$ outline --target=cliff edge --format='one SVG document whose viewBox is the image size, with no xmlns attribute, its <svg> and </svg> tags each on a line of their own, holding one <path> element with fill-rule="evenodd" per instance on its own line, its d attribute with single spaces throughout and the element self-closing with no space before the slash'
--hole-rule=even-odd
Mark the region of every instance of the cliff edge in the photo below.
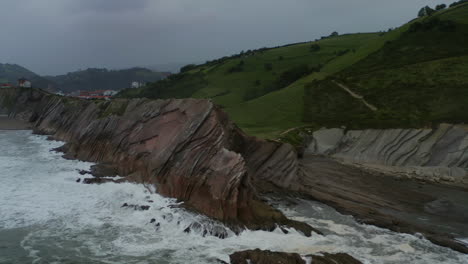
<svg viewBox="0 0 468 264">
<path fill-rule="evenodd" d="M 54 139 L 67 142 L 63 149 L 68 157 L 112 165 L 119 174 L 137 182 L 154 184 L 160 194 L 182 200 L 186 207 L 223 222 L 235 230 L 241 228 L 272 230 L 278 225 L 293 227 L 310 236 L 312 229 L 309 225 L 287 219 L 283 214 L 260 200 L 251 182 L 252 178 L 263 178 L 268 177 L 283 178 L 286 185 L 297 176 L 298 163 L 293 147 L 247 136 L 231 122 L 226 114 L 209 100 L 185 99 L 155 100 L 142 99 L 105 101 L 101 100 L 82 100 L 48 94 L 40 90 L 24 89 L 1 89 L 0 94 L 0 109 L 6 109 L 10 117 L 27 121 L 31 124 L 36 133 L 51 135 Z"/>
</svg>

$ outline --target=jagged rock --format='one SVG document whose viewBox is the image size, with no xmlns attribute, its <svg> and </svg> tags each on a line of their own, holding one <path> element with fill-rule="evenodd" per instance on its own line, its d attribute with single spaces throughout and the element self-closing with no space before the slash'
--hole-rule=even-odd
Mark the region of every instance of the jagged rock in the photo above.
<svg viewBox="0 0 468 264">
<path fill-rule="evenodd" d="M 100 178 L 84 178 L 82 182 L 85 184 L 100 184 L 105 183 L 111 181 L 112 181 L 112 180 Z"/>
<path fill-rule="evenodd" d="M 209 100 L 187 99 L 157 100 L 138 99 L 128 100 L 121 99 L 105 102 L 90 100 L 82 100 L 51 95 L 37 90 L 28 91 L 9 89 L 9 91 L 0 91 L 0 96 L 8 96 L 15 102 L 14 107 L 9 110 L 12 116 L 29 120 L 37 133 L 52 135 L 54 139 L 67 142 L 65 149 L 66 157 L 105 164 L 110 164 L 119 175 L 126 176 L 132 181 L 154 184 L 160 194 L 178 199 L 184 202 L 184 206 L 221 221 L 235 229 L 243 227 L 268 230 L 280 225 L 294 226 L 309 236 L 312 227 L 289 220 L 279 211 L 260 201 L 252 184 L 252 179 L 260 179 L 274 177 L 282 179 L 281 186 L 288 186 L 297 175 L 298 165 L 295 149 L 291 146 L 274 142 L 269 142 L 247 136 L 231 122 L 223 111 Z M 101 180 L 94 179 L 86 181 L 98 182 Z"/>
<path fill-rule="evenodd" d="M 259 249 L 254 250 L 249 250 L 235 253 L 230 255 L 230 264 L 269 264 L 273 263 L 278 264 L 306 264 L 299 254 L 293 253 L 274 252 L 267 250 L 263 251 Z"/>
<path fill-rule="evenodd" d="M 135 210 L 141 211 L 145 211 L 150 209 L 150 206 L 146 205 L 138 205 L 125 203 L 120 207 L 124 207 L 133 208 Z"/>
<path fill-rule="evenodd" d="M 118 175 L 118 174 L 114 166 L 110 164 L 97 164 L 91 166 L 91 170 L 89 173 L 91 174 L 95 177 L 114 177 Z"/>
<path fill-rule="evenodd" d="M 152 223 L 156 222 L 156 219 L 154 218 L 153 217 L 150 221 L 150 223 Z"/>
<path fill-rule="evenodd" d="M 312 263 L 317 264 L 362 264 L 362 263 L 351 256 L 347 254 L 343 253 L 329 254 L 331 253 L 322 253 L 320 257 L 320 255 L 310 255 L 306 256 L 312 258 Z"/>
<path fill-rule="evenodd" d="M 303 259 L 299 254 L 293 253 L 274 252 L 267 250 L 263 250 L 257 249 L 255 250 L 249 250 L 235 253 L 230 255 L 230 260 L 231 264 L 273 264 L 271 263 L 280 264 L 306 264 L 306 260 Z M 332 254 L 327 253 L 323 253 L 320 255 L 309 255 L 305 258 L 311 259 L 311 263 L 326 264 L 363 264 L 351 256 L 347 254 L 342 253 Z"/>
</svg>

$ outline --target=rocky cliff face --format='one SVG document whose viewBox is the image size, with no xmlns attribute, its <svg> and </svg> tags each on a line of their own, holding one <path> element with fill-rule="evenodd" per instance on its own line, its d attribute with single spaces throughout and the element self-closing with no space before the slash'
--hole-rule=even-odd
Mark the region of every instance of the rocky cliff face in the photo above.
<svg viewBox="0 0 468 264">
<path fill-rule="evenodd" d="M 459 184 L 468 185 L 468 126 L 462 125 L 441 124 L 435 129 L 403 129 L 369 130 L 349 131 L 345 133 L 343 129 L 325 129 L 317 131 L 313 134 L 313 139 L 308 149 L 309 153 L 328 155 L 348 161 L 368 165 L 373 168 L 396 173 L 402 173 L 406 175 L 432 181 L 445 181 Z"/>
<path fill-rule="evenodd" d="M 160 194 L 180 199 L 190 208 L 226 223 L 233 227 L 246 227 L 254 229 L 273 229 L 277 224 L 295 227 L 309 236 L 312 228 L 304 224 L 288 220 L 279 212 L 259 200 L 251 182 L 252 178 L 283 177 L 285 186 L 296 175 L 297 163 L 295 152 L 291 146 L 268 142 L 247 136 L 228 119 L 227 115 L 211 102 L 207 100 L 186 99 L 180 100 L 149 100 L 143 99 L 104 101 L 87 101 L 51 95 L 36 90 L 0 89 L 0 106 L 7 109 L 10 116 L 29 121 L 37 133 L 52 135 L 53 138 L 67 142 L 64 148 L 67 156 L 83 160 L 109 164 L 115 167 L 119 174 L 135 181 L 154 184 Z"/>
</svg>

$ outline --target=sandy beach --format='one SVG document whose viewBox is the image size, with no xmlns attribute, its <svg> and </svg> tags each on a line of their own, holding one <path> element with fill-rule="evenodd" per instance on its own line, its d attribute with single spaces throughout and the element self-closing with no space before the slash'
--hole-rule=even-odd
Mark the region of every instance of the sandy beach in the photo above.
<svg viewBox="0 0 468 264">
<path fill-rule="evenodd" d="M 8 116 L 4 115 L 0 115 L 0 130 L 26 130 L 30 129 L 30 125 L 25 122 L 9 118 Z"/>
</svg>

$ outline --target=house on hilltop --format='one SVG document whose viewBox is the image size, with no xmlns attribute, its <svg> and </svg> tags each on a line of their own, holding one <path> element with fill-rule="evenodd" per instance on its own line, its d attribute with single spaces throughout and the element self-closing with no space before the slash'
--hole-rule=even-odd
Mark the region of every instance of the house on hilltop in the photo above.
<svg viewBox="0 0 468 264">
<path fill-rule="evenodd" d="M 18 78 L 18 87 L 25 88 L 31 88 L 32 86 L 32 85 L 30 81 L 24 78 L 20 78 L 19 80 Z"/>
</svg>

